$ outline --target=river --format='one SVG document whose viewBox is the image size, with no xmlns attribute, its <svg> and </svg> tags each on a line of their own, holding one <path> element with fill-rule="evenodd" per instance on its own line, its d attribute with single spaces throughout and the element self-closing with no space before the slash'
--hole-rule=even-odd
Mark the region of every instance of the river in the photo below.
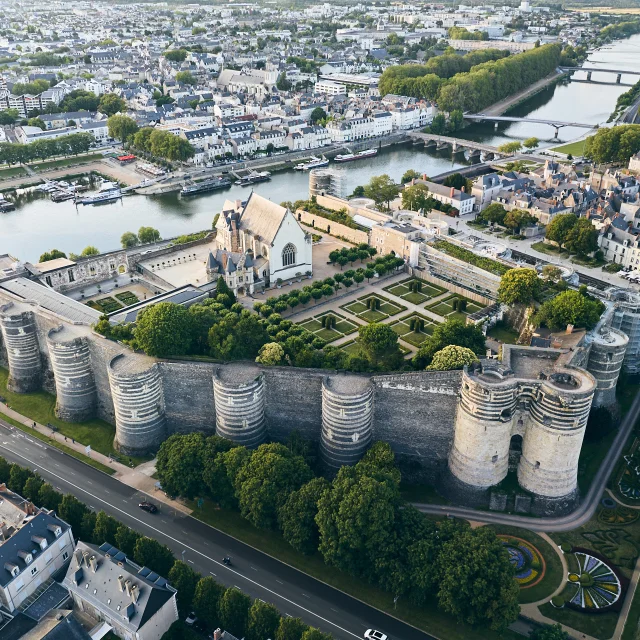
<svg viewBox="0 0 640 640">
<path fill-rule="evenodd" d="M 151 197 L 133 195 L 114 203 L 98 206 L 76 207 L 72 202 L 52 203 L 44 194 L 26 193 L 19 197 L 16 211 L 0 215 L 0 254 L 9 253 L 20 259 L 35 262 L 42 253 L 53 248 L 78 253 L 87 245 L 95 245 L 102 251 L 118 248 L 123 231 L 138 231 L 140 226 L 152 226 L 158 229 L 163 237 L 170 237 L 210 227 L 214 215 L 219 212 L 225 199 L 246 199 L 251 189 L 234 186 L 224 191 L 183 199 L 175 193 Z M 600 124 L 605 122 L 614 108 L 618 95 L 628 88 L 572 82 L 564 80 L 547 88 L 512 109 L 504 115 L 524 116 L 546 119 L 551 117 L 566 121 Z M 350 194 L 355 186 L 365 184 L 372 176 L 386 173 L 397 181 L 406 170 L 411 168 L 432 176 L 463 165 L 464 159 L 457 155 L 454 161 L 448 152 L 424 151 L 407 144 L 382 150 L 375 158 L 338 167 L 343 176 L 343 193 Z M 553 129 L 546 125 L 512 123 L 502 124 L 495 130 L 493 124 L 473 124 L 456 135 L 498 146 L 507 141 L 535 136 L 545 141 L 542 146 L 553 144 Z M 308 196 L 308 173 L 285 171 L 274 174 L 271 182 L 255 185 L 255 191 L 276 202 L 303 199 Z M 640 56 L 640 34 L 593 53 L 585 64 L 607 68 L 637 70 Z M 559 141 L 567 141 L 585 135 L 585 129 L 565 128 L 560 131 Z M 593 79 L 610 80 L 616 76 L 594 73 Z M 639 76 L 623 76 L 623 82 L 635 83 Z"/>
</svg>

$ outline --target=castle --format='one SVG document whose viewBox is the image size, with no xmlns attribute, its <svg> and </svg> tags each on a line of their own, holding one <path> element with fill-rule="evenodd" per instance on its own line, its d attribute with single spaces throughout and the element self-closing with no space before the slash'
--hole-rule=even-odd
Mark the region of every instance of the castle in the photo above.
<svg viewBox="0 0 640 640">
<path fill-rule="evenodd" d="M 373 439 L 391 443 L 406 478 L 436 483 L 456 502 L 487 506 L 493 489 L 511 469 L 517 469 L 518 480 L 529 501 L 528 511 L 537 514 L 566 513 L 576 505 L 578 460 L 591 405 L 608 406 L 615 402 L 615 388 L 629 340 L 624 333 L 607 325 L 579 338 L 571 348 L 555 349 L 504 345 L 500 361 L 484 360 L 482 367 L 461 371 L 401 373 L 385 375 L 360 375 L 286 367 L 264 367 L 251 363 L 216 364 L 211 362 L 159 360 L 133 352 L 91 330 L 100 313 L 30 279 L 18 276 L 0 283 L 1 360 L 9 367 L 11 389 L 20 393 L 44 388 L 57 394 L 57 415 L 68 421 L 83 420 L 96 415 L 116 426 L 115 446 L 126 454 L 154 451 L 170 433 L 202 430 L 254 448 L 268 438 L 283 440 L 294 430 L 319 443 L 322 460 L 332 470 L 357 461 Z"/>
</svg>

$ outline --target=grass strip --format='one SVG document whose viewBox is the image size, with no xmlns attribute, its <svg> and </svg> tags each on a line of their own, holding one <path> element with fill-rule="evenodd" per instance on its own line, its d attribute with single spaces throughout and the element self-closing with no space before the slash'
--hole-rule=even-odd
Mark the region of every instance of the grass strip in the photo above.
<svg viewBox="0 0 640 640">
<path fill-rule="evenodd" d="M 4 414 L 0 413 L 0 418 L 6 422 L 35 438 L 40 440 L 56 448 L 64 453 L 109 475 L 115 474 L 115 469 L 105 465 L 86 456 L 60 443 L 51 439 L 47 436 L 19 422 Z"/>
</svg>

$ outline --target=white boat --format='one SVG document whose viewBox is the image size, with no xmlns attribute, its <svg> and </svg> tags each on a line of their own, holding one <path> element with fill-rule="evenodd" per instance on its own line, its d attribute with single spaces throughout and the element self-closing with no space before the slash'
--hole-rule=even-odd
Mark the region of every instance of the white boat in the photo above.
<svg viewBox="0 0 640 640">
<path fill-rule="evenodd" d="M 354 153 L 345 154 L 337 155 L 335 158 L 335 162 L 349 162 L 362 159 L 368 158 L 377 155 L 378 149 L 367 149 L 354 154 Z"/>
<path fill-rule="evenodd" d="M 303 171 L 307 171 L 316 168 L 325 167 L 329 165 L 329 160 L 324 157 L 320 158 L 312 156 L 308 162 L 304 163 L 300 163 L 293 168 L 296 170 Z"/>
<path fill-rule="evenodd" d="M 91 204 L 98 204 L 116 200 L 121 198 L 122 196 L 121 190 L 118 184 L 108 181 L 104 181 L 96 194 L 87 196 L 77 201 L 79 203 L 84 205 Z"/>
</svg>

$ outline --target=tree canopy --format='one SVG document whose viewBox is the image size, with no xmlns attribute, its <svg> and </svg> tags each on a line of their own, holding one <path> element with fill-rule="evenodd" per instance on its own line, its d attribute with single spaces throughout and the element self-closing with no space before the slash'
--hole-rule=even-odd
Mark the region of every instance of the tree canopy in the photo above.
<svg viewBox="0 0 640 640">
<path fill-rule="evenodd" d="M 538 325 L 544 325 L 553 330 L 563 330 L 570 324 L 577 328 L 591 329 L 596 325 L 605 307 L 601 301 L 591 297 L 584 291 L 567 290 L 544 302 L 533 318 L 534 322 Z"/>
<path fill-rule="evenodd" d="M 413 359 L 414 366 L 419 369 L 423 369 L 431 364 L 435 354 L 450 345 L 454 345 L 468 348 L 477 355 L 484 355 L 486 350 L 485 337 L 481 329 L 475 325 L 467 325 L 458 319 L 450 319 L 445 322 L 436 326 L 432 335 L 421 345 Z"/>
<path fill-rule="evenodd" d="M 187 308 L 177 304 L 166 302 L 160 302 L 142 310 L 137 317 L 135 332 L 135 338 L 137 345 L 149 355 L 160 357 L 164 357 L 187 354 L 189 350 L 193 336 L 191 319 Z"/>
<path fill-rule="evenodd" d="M 610 163 L 608 162 L 627 164 L 632 155 L 640 151 L 640 125 L 621 125 L 613 127 L 603 127 L 598 130 L 595 135 L 587 138 L 584 150 L 584 155 L 598 163 Z"/>
<path fill-rule="evenodd" d="M 388 210 L 390 201 L 396 198 L 399 192 L 399 188 L 391 178 L 387 174 L 372 177 L 369 182 L 364 188 L 364 193 L 365 197 L 373 199 L 378 207 Z"/>
<path fill-rule="evenodd" d="M 498 290 L 498 299 L 505 304 L 512 305 L 518 303 L 527 304 L 539 296 L 540 290 L 540 280 L 535 269 L 527 268 L 513 268 L 508 271 L 502 276 Z"/>
<path fill-rule="evenodd" d="M 477 355 L 469 348 L 452 345 L 450 345 L 434 354 L 431 364 L 427 368 L 433 370 L 452 370 L 461 369 L 466 365 L 470 365 L 478 361 Z"/>
</svg>

